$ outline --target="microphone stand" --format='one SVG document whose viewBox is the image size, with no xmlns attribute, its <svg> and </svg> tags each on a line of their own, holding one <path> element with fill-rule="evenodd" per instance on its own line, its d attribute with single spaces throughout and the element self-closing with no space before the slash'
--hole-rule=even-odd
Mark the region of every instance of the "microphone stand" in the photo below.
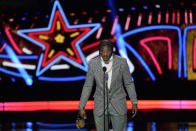
<svg viewBox="0 0 196 131">
<path fill-rule="evenodd" d="M 107 112 L 107 118 L 108 124 L 107 122 L 108 126 L 108 131 L 109 129 L 109 116 L 108 105 L 109 107 L 108 98 L 108 77 L 107 75 L 106 82 L 106 87 L 105 85 L 106 89 L 107 105 L 107 110 L 106 108 Z M 108 75 L 109 75 L 109 74 L 108 73 Z"/>
<path fill-rule="evenodd" d="M 104 76 L 103 79 L 103 91 L 104 103 L 104 107 L 103 105 L 104 111 L 103 109 L 104 113 L 104 131 L 105 131 L 105 85 L 106 87 L 105 82 L 105 78 L 106 66 L 105 68 L 103 67 Z"/>
<path fill-rule="evenodd" d="M 108 82 L 108 75 L 106 78 L 106 73 L 105 73 L 107 69 L 106 67 L 103 67 L 104 76 L 103 79 L 104 77 L 103 82 L 103 92 L 104 96 L 103 94 L 104 98 L 104 107 L 103 105 L 104 109 L 104 131 L 105 131 L 105 95 L 107 98 L 107 116 L 108 124 L 107 122 L 108 126 L 108 130 L 109 128 L 109 118 L 108 105 L 108 85 L 107 87 L 108 83 L 107 80 Z M 106 91 L 106 96 L 105 93 L 105 89 Z"/>
</svg>

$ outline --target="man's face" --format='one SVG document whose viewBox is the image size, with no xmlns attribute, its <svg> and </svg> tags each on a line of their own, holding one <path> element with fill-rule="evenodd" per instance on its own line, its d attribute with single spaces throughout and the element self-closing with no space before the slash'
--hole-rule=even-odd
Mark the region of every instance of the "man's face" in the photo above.
<svg viewBox="0 0 196 131">
<path fill-rule="evenodd" d="M 107 46 L 103 46 L 100 50 L 100 53 L 99 51 L 101 58 L 102 56 L 102 59 L 106 62 L 109 60 L 112 55 L 112 51 L 111 47 Z"/>
</svg>

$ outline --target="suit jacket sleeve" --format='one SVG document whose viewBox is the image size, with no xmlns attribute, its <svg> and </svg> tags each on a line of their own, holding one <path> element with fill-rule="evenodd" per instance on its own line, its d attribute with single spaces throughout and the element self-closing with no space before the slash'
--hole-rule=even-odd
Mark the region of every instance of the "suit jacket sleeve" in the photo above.
<svg viewBox="0 0 196 131">
<path fill-rule="evenodd" d="M 127 60 L 125 59 L 123 59 L 123 81 L 128 94 L 130 99 L 131 99 L 132 104 L 137 104 L 137 95 L 135 90 L 135 86 L 131 76 L 127 62 Z"/>
<path fill-rule="evenodd" d="M 88 69 L 85 82 L 83 87 L 82 92 L 80 99 L 79 108 L 84 108 L 88 100 L 92 90 L 94 80 L 94 76 L 92 66 L 92 62 L 90 61 L 88 65 Z"/>
</svg>

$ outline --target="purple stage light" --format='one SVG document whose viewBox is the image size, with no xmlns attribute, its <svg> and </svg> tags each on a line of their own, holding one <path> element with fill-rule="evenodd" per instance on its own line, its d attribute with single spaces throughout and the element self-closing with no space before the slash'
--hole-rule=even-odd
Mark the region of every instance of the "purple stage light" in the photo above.
<svg viewBox="0 0 196 131">
<path fill-rule="evenodd" d="M 21 20 L 24 21 L 26 20 L 26 17 L 22 17 Z"/>
<path fill-rule="evenodd" d="M 135 7 L 131 7 L 131 10 L 135 11 L 137 9 Z"/>
<path fill-rule="evenodd" d="M 123 8 L 119 8 L 119 11 L 122 12 L 125 10 Z"/>
<path fill-rule="evenodd" d="M 148 9 L 148 7 L 147 6 L 143 6 L 144 9 Z"/>
</svg>

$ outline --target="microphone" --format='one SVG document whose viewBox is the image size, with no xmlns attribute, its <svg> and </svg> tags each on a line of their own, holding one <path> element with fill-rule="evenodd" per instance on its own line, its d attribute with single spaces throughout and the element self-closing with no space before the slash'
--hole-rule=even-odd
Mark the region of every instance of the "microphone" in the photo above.
<svg viewBox="0 0 196 131">
<path fill-rule="evenodd" d="M 103 70 L 105 73 L 107 69 L 104 65 Z"/>
<path fill-rule="evenodd" d="M 108 78 L 108 73 L 106 73 L 105 75 L 105 79 L 107 82 Z M 103 69 L 104 73 L 105 73 L 107 69 L 104 65 Z"/>
</svg>

